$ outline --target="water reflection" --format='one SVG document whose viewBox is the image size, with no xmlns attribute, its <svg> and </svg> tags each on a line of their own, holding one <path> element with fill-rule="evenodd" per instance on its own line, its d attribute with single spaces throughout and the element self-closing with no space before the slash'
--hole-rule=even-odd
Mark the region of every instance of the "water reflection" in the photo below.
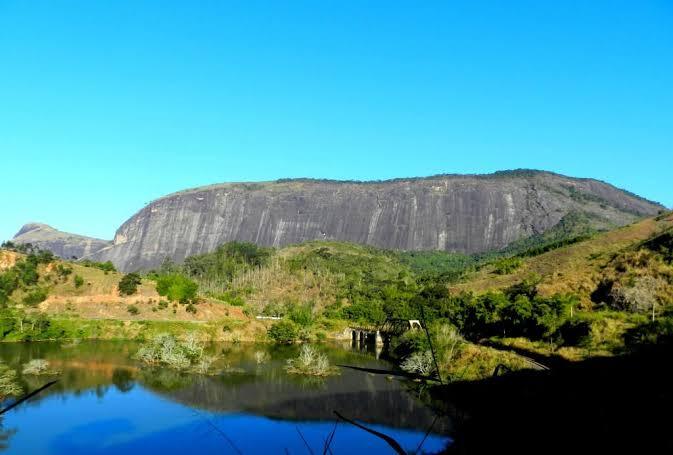
<svg viewBox="0 0 673 455">
<path fill-rule="evenodd" d="M 337 376 L 319 379 L 287 374 L 284 368 L 287 359 L 297 355 L 298 347 L 221 344 L 209 346 L 210 353 L 221 353 L 215 366 L 222 374 L 210 376 L 185 373 L 165 368 L 145 368 L 131 359 L 138 345 L 128 342 L 85 342 L 65 348 L 57 343 L 0 344 L 0 357 L 6 364 L 20 372 L 21 366 L 32 359 L 46 358 L 54 368 L 62 372 L 59 383 L 6 416 L 5 428 L 16 428 L 18 433 L 0 433 L 0 444 L 9 442 L 9 451 L 19 453 L 113 453 L 113 449 L 133 452 L 147 449 L 146 444 L 160 444 L 169 453 L 177 453 L 176 448 L 198 440 L 201 453 L 226 451 L 226 443 L 203 421 L 226 425 L 234 440 L 247 448 L 247 452 L 261 452 L 263 448 L 306 450 L 296 431 L 297 424 L 322 448 L 322 440 L 332 429 L 335 409 L 349 417 L 358 419 L 410 444 L 410 449 L 420 441 L 436 415 L 424 406 L 397 380 L 345 369 Z M 332 363 L 377 368 L 390 367 L 373 354 L 323 346 Z M 343 424 L 334 441 L 335 447 L 350 450 L 379 444 L 365 433 Z M 438 435 L 451 433 L 450 421 L 441 418 L 436 424 L 425 448 L 441 449 L 448 440 Z M 44 377 L 19 375 L 25 390 L 33 390 L 43 385 Z M 187 431 L 195 426 L 199 429 L 195 435 Z M 260 441 L 261 430 L 267 432 L 264 441 Z M 32 434 L 40 434 L 44 441 L 34 438 Z M 59 419 L 58 425 L 54 426 L 52 418 Z M 207 435 L 207 445 L 200 439 Z"/>
</svg>

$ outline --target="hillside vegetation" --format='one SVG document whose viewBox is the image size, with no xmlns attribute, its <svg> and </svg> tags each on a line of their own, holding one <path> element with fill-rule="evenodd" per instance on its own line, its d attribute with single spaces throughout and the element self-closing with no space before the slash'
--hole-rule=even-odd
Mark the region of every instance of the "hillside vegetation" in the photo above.
<svg viewBox="0 0 673 455">
<path fill-rule="evenodd" d="M 480 293 L 496 289 L 502 289 L 533 276 L 539 277 L 538 289 L 542 295 L 571 292 L 576 293 L 584 305 L 589 307 L 592 301 L 591 296 L 601 279 L 615 269 L 619 260 L 626 260 L 627 256 L 633 257 L 634 253 L 638 251 L 650 258 L 658 258 L 650 265 L 655 268 L 655 263 L 666 262 L 666 256 L 643 247 L 648 241 L 673 228 L 673 215 L 667 213 L 655 218 L 646 219 L 605 233 L 595 234 L 587 239 L 531 257 L 523 257 L 510 273 L 497 273 L 497 261 L 486 265 L 477 270 L 466 274 L 460 282 L 449 287 L 454 292 L 466 291 Z"/>
<path fill-rule="evenodd" d="M 181 265 L 168 261 L 145 275 L 118 273 L 110 263 L 61 261 L 49 253 L 10 245 L 0 252 L 1 337 L 6 340 L 92 338 L 148 338 L 159 333 L 196 334 L 204 340 L 274 340 L 278 342 L 313 341 L 344 337 L 343 329 L 349 325 L 378 326 L 388 319 L 423 319 L 431 334 L 442 376 L 455 379 L 485 376 L 501 363 L 514 369 L 529 366 L 522 358 L 506 350 L 511 348 L 572 359 L 621 353 L 641 343 L 654 342 L 673 333 L 673 265 L 673 215 L 665 214 L 604 233 L 583 229 L 583 220 L 570 215 L 557 229 L 497 253 L 475 256 L 436 252 L 393 252 L 350 243 L 317 241 L 275 249 L 242 242 L 228 242 L 211 253 L 189 257 Z M 436 374 L 429 344 L 423 332 L 412 331 L 395 340 L 390 350 L 406 370 L 424 375 Z"/>
</svg>

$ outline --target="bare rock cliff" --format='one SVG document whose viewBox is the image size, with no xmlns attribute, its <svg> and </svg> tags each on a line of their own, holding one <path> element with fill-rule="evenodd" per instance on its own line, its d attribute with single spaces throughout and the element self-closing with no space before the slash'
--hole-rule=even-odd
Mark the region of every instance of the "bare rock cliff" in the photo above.
<svg viewBox="0 0 673 455">
<path fill-rule="evenodd" d="M 315 239 L 342 240 L 392 249 L 415 250 L 439 250 L 470 253 L 499 249 L 514 241 L 540 233 L 552 227 L 571 211 L 584 213 L 599 227 L 611 227 L 629 223 L 640 217 L 656 214 L 662 206 L 597 180 L 572 178 L 547 172 L 521 170 L 482 175 L 449 175 L 412 179 L 400 179 L 378 182 L 343 182 L 302 179 L 260 183 L 231 183 L 193 189 L 173 194 L 154 201 L 134 215 L 119 228 L 112 244 L 88 255 L 93 260 L 110 260 L 125 271 L 156 267 L 167 257 L 179 262 L 188 256 L 211 251 L 224 242 L 238 240 L 276 247 Z"/>
<path fill-rule="evenodd" d="M 67 259 L 74 257 L 79 258 L 92 254 L 106 247 L 112 245 L 110 241 L 103 240 L 59 231 L 45 224 L 37 223 L 30 223 L 23 226 L 13 239 L 14 243 L 20 243 L 24 244 L 29 243 L 42 249 L 51 251 L 57 256 Z"/>
</svg>

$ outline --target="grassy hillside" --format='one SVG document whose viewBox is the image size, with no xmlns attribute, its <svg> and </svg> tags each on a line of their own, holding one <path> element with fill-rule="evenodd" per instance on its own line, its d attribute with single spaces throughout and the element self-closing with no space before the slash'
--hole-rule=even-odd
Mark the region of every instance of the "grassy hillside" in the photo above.
<svg viewBox="0 0 673 455">
<path fill-rule="evenodd" d="M 671 262 L 673 249 L 673 214 L 669 213 L 648 219 L 534 256 L 525 255 L 492 261 L 463 275 L 460 281 L 449 285 L 450 292 L 454 295 L 506 296 L 526 282 L 534 287 L 533 309 L 535 299 L 551 299 L 562 297 L 568 302 L 576 298 L 577 304 L 569 304 L 559 319 L 560 326 L 556 333 L 536 338 L 524 333 L 516 335 L 485 333 L 499 345 L 573 359 L 596 355 L 608 355 L 625 351 L 630 343 L 655 342 L 660 338 L 670 336 L 672 331 L 671 317 L 673 313 L 673 266 Z M 520 312 L 526 307 L 521 303 L 513 306 Z M 503 262 L 507 262 L 510 267 L 503 267 Z"/>
<path fill-rule="evenodd" d="M 43 339 L 116 338 L 130 339 L 150 337 L 153 333 L 166 332 L 180 334 L 195 331 L 210 339 L 255 339 L 266 336 L 266 325 L 245 317 L 240 308 L 232 308 L 206 298 L 200 300 L 197 313 L 187 312 L 185 306 L 168 300 L 157 293 L 155 281 L 143 277 L 132 296 L 119 293 L 119 284 L 123 276 L 107 264 L 90 263 L 86 264 L 59 260 L 48 254 L 0 250 L 0 337 L 7 341 Z"/>
<path fill-rule="evenodd" d="M 536 256 L 521 258 L 518 265 L 509 273 L 497 273 L 498 262 L 496 261 L 464 276 L 460 282 L 450 286 L 451 291 L 456 292 L 466 291 L 480 293 L 508 287 L 533 275 L 540 277 L 539 290 L 542 295 L 571 292 L 576 293 L 587 307 L 591 303 L 591 295 L 596 289 L 601 280 L 615 267 L 615 260 L 627 253 L 636 249 L 644 242 L 673 227 L 673 214 L 669 213 L 656 218 L 646 219 L 624 227 L 596 235 L 586 240 L 558 248 Z"/>
</svg>

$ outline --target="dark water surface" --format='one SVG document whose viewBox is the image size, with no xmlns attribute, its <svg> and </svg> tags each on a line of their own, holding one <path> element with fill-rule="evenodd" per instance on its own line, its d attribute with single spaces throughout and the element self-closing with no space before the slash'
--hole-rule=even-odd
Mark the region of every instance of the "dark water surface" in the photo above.
<svg viewBox="0 0 673 455">
<path fill-rule="evenodd" d="M 59 383 L 4 415 L 0 440 L 7 453 L 36 454 L 142 454 L 277 453 L 305 454 L 309 452 L 299 433 L 304 437 L 314 453 L 322 453 L 325 440 L 335 426 L 334 410 L 394 438 L 408 451 L 415 450 L 435 418 L 434 413 L 418 401 L 403 381 L 342 368 L 340 375 L 318 380 L 288 374 L 284 368 L 286 359 L 297 355 L 298 347 L 219 344 L 209 348 L 222 356 L 216 366 L 226 371 L 215 376 L 180 373 L 166 368 L 148 369 L 131 359 L 139 345 L 129 342 L 84 342 L 74 345 L 55 343 L 0 344 L 0 360 L 18 372 L 20 382 L 26 392 L 35 390 L 53 377 L 21 375 L 22 365 L 32 359 L 48 359 L 52 368 L 59 370 Z M 389 446 L 381 440 L 351 425 L 339 422 L 331 446 L 334 454 L 366 450 L 372 453 L 391 453 Z M 376 368 L 390 368 L 389 364 L 370 355 L 326 346 L 322 348 L 333 363 Z M 437 452 L 449 444 L 450 421 L 440 417 L 422 446 L 424 452 Z M 255 352 L 268 352 L 270 361 L 258 365 Z"/>
</svg>

